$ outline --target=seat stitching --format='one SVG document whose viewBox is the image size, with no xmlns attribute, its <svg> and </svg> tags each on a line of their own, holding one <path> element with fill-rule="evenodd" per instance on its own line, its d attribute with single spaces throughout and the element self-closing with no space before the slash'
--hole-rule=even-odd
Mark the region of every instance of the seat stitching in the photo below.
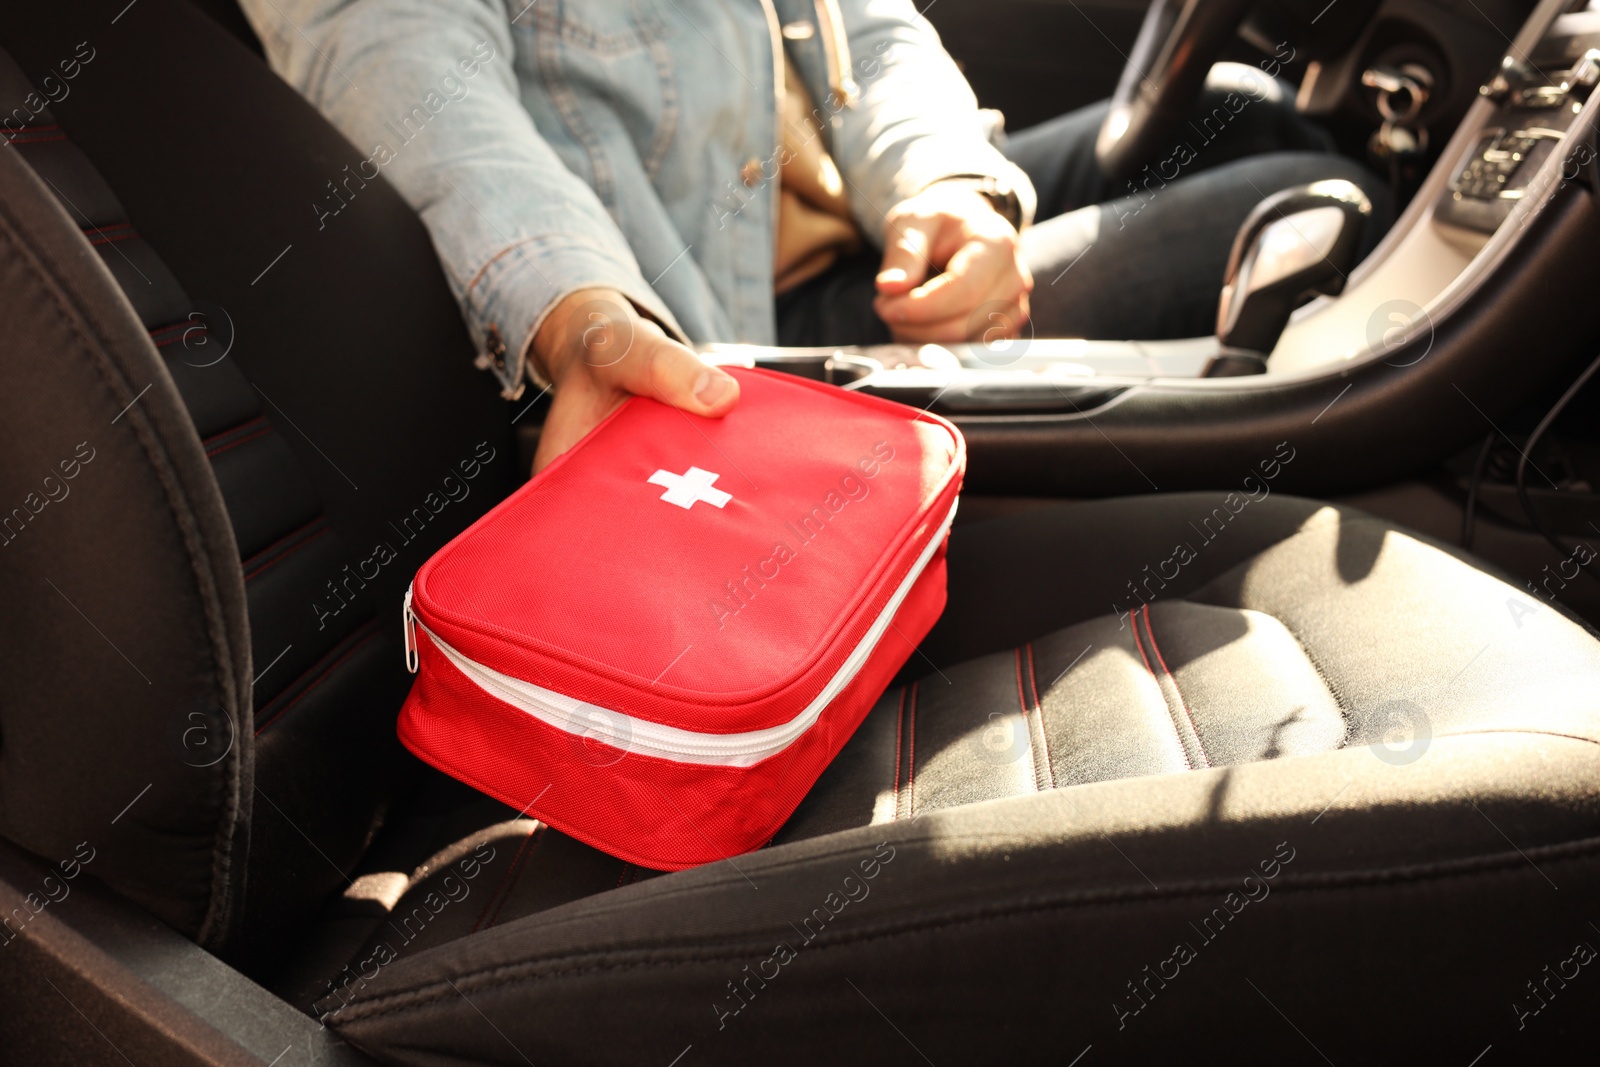
<svg viewBox="0 0 1600 1067">
<path fill-rule="evenodd" d="M 353 644 L 318 676 L 301 690 L 280 709 L 253 732 L 258 737 L 307 695 L 323 682 L 363 646 L 381 632 L 375 621 L 368 624 L 369 629 L 367 633 Z M 316 668 L 316 663 L 299 677 L 303 678 Z"/>
<path fill-rule="evenodd" d="M 614 888 L 620 888 L 626 881 L 632 867 L 632 862 L 624 861 L 618 875 Z"/>
<path fill-rule="evenodd" d="M 893 793 L 894 805 L 893 818 L 899 819 L 900 795 L 900 781 L 901 749 L 904 720 L 904 711 L 907 688 L 902 686 L 900 690 L 896 716 L 896 734 L 894 754 L 894 764 Z"/>
<path fill-rule="evenodd" d="M 1029 702 L 1024 691 L 1022 669 L 1022 647 L 1018 646 L 1014 649 L 1015 671 L 1020 710 L 1023 719 L 1024 730 L 1028 740 L 1029 754 L 1033 767 L 1036 790 L 1039 781 L 1037 756 L 1034 752 L 1032 725 Z"/>
<path fill-rule="evenodd" d="M 347 1005 L 346 1023 L 392 1015 L 458 996 L 461 984 L 476 989 L 602 972 L 617 973 L 651 967 L 674 967 L 746 957 L 741 944 L 676 959 L 650 959 L 570 967 L 527 973 L 540 966 L 584 959 L 582 955 L 520 961 L 453 975 L 442 987 L 437 983 L 385 993 Z M 1026 901 L 985 913 L 955 914 L 891 923 L 880 929 L 842 936 L 816 944 L 815 951 L 917 934 L 1013 920 L 1039 913 L 1089 908 L 1139 906 L 1155 901 L 1206 898 L 1235 883 L 1218 877 L 1152 891 L 1133 886 L 1107 891 L 1080 891 L 1065 898 Z M 1412 865 L 1317 873 L 1299 878 L 1287 878 L 1273 891 L 1291 893 L 1320 893 L 1358 890 L 1374 886 L 1392 885 L 1405 889 L 1466 878 L 1520 873 L 1527 865 L 1527 856 L 1507 853 Z M 1547 863 L 1592 861 L 1600 850 L 1600 841 L 1593 838 L 1537 848 L 1532 851 Z"/>
<path fill-rule="evenodd" d="M 59 124 L 52 123 L 48 124 L 40 124 L 24 123 L 19 128 L 0 131 L 0 135 L 8 142 L 14 142 L 31 134 L 61 130 Z"/>
<path fill-rule="evenodd" d="M 1203 766 L 1210 767 L 1210 763 L 1197 729 L 1193 716 L 1184 699 L 1175 677 L 1165 662 L 1155 638 L 1148 603 L 1143 607 L 1143 614 L 1151 648 L 1167 677 L 1171 680 L 1174 692 L 1178 697 L 1180 707 L 1189 723 Z"/>
<path fill-rule="evenodd" d="M 1345 710 L 1345 702 L 1328 677 L 1322 665 L 1312 653 L 1311 647 L 1284 619 L 1266 612 L 1261 612 L 1279 623 L 1295 642 L 1331 698 L 1342 722 L 1343 730 L 1340 742 L 1340 748 L 1344 746 L 1348 741 L 1352 723 Z"/>
<path fill-rule="evenodd" d="M 1015 674 L 1020 708 L 1025 718 L 1029 712 L 1029 704 L 1024 691 L 1021 665 L 1022 657 L 1021 645 L 1014 648 Z"/>
<path fill-rule="evenodd" d="M 519 861 L 542 824 L 539 824 L 530 829 L 506 868 L 480 915 L 468 932 L 476 933 L 490 917 L 491 910 L 504 891 Z M 494 925 L 491 920 L 489 926 Z M 498 914 L 497 908 L 494 914 Z"/>
<path fill-rule="evenodd" d="M 1340 744 L 1341 749 L 1347 742 L 1351 724 L 1349 716 L 1345 713 L 1345 702 L 1329 679 L 1322 665 L 1312 651 L 1308 642 L 1304 640 L 1286 620 L 1270 612 L 1238 605 L 1214 604 L 1204 601 L 1191 601 L 1243 612 L 1254 612 L 1278 623 L 1296 644 L 1332 700 L 1345 729 Z"/>
<path fill-rule="evenodd" d="M 1045 788 L 1053 789 L 1056 785 L 1048 747 L 1048 740 L 1042 706 L 1042 699 L 1037 682 L 1035 656 L 1032 641 L 1025 643 L 1028 657 L 1029 678 L 1033 695 L 1033 703 L 1037 712 L 1039 735 L 1039 747 L 1042 757 L 1042 766 Z M 1036 759 L 1036 768 L 1041 766 L 1041 762 Z"/>
<path fill-rule="evenodd" d="M 265 424 L 266 420 L 264 415 L 257 415 L 233 426 L 229 427 L 202 439 L 202 445 L 208 445 L 258 423 Z M 174 327 L 163 327 L 162 330 L 170 329 Z"/>
<path fill-rule="evenodd" d="M 526 847 L 537 827 L 529 830 L 505 868 L 473 926 L 469 929 L 469 933 L 475 933 L 489 917 L 491 909 L 498 898 L 510 873 L 522 851 Z"/>
<path fill-rule="evenodd" d="M 186 341 L 187 339 L 187 331 L 155 342 L 157 349 L 173 344 Z M 193 329 L 198 329 L 204 332 L 204 327 L 197 326 Z"/>
<path fill-rule="evenodd" d="M 221 454 L 243 444 L 263 437 L 272 432 L 272 427 L 266 426 L 248 435 L 206 451 L 207 459 L 214 459 Z"/>
<path fill-rule="evenodd" d="M 205 334 L 207 328 L 202 324 L 196 323 L 188 326 L 182 331 L 171 336 L 155 342 L 157 349 L 182 341 L 186 341 L 190 330 L 198 330 Z M 176 327 L 166 327 L 159 331 L 151 331 L 153 341 L 156 334 L 165 330 L 173 329 Z"/>
<path fill-rule="evenodd" d="M 90 240 L 91 245 L 100 245 L 107 244 L 113 241 L 130 239 L 139 236 L 132 229 L 131 224 L 124 222 L 112 222 L 102 226 L 92 224 L 86 227 L 81 227 L 80 232 Z M 110 237 L 103 237 L 109 231 L 117 231 L 122 228 L 127 228 L 128 233 L 120 233 L 116 236 Z M 102 235 L 101 239 L 88 238 L 91 233 Z"/>
<path fill-rule="evenodd" d="M 320 523 L 324 523 L 324 529 L 332 529 L 325 525 L 325 516 L 319 515 L 291 530 L 241 561 L 241 566 L 247 568 L 253 565 L 264 556 Z M 247 571 L 246 578 L 250 576 Z"/>
<path fill-rule="evenodd" d="M 546 824 L 541 823 L 531 832 L 524 849 L 520 849 L 508 873 L 503 893 L 485 930 L 497 925 L 499 916 L 513 893 L 515 885 L 520 879 L 521 873 L 527 868 L 529 860 L 541 842 L 547 828 Z"/>
<path fill-rule="evenodd" d="M 1388 530 L 1393 529 L 1392 525 L 1374 516 L 1351 514 L 1337 507 L 1338 514 L 1326 520 L 1309 521 L 1289 536 L 1273 543 L 1208 580 L 1180 598 L 1195 603 L 1238 610 L 1252 610 L 1275 620 L 1293 637 L 1329 693 L 1349 729 L 1348 719 L 1345 715 L 1345 702 L 1331 682 L 1307 643 L 1284 619 L 1270 612 L 1240 604 L 1212 599 L 1212 590 L 1268 552 L 1315 533 L 1348 526 L 1378 526 Z M 1460 562 L 1466 562 L 1429 539 L 1406 533 L 1415 542 Z M 1496 574 L 1484 571 L 1491 577 L 1505 581 Z"/>
<path fill-rule="evenodd" d="M 914 818 L 915 814 L 915 728 L 919 682 L 912 682 L 909 701 L 908 736 L 907 790 L 908 795 L 907 814 Z"/>
<path fill-rule="evenodd" d="M 320 529 L 292 545 L 286 550 L 252 570 L 245 572 L 244 577 L 247 581 L 251 580 L 292 556 L 307 545 L 316 541 L 322 537 L 332 533 L 332 528 L 324 525 Z"/>
<path fill-rule="evenodd" d="M 1506 734 L 1518 734 L 1545 737 L 1555 737 L 1600 746 L 1600 738 L 1570 733 L 1558 730 L 1524 727 L 1491 727 L 1473 727 L 1449 731 L 1435 735 L 1436 741 L 1454 737 L 1480 736 Z"/>
<path fill-rule="evenodd" d="M 1141 659 L 1155 684 L 1171 723 L 1186 765 L 1190 770 L 1194 770 L 1194 763 L 1190 756 L 1181 731 L 1172 710 L 1171 705 L 1144 651 L 1142 642 L 1139 635 L 1138 622 L 1139 616 L 1135 615 L 1132 629 L 1133 639 Z"/>
<path fill-rule="evenodd" d="M 1023 647 L 1019 646 L 1014 649 L 1017 687 L 1024 729 L 1028 742 L 1029 754 L 1036 791 L 1041 791 L 1047 788 L 1040 767 L 1040 761 L 1034 736 L 1032 706 L 1024 687 L 1022 666 L 1023 656 Z M 1031 644 L 1029 650 L 1031 660 Z"/>
</svg>

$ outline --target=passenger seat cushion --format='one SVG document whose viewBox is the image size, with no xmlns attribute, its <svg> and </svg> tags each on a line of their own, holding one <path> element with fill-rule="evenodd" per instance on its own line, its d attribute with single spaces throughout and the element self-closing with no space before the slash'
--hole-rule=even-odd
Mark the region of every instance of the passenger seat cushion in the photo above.
<svg viewBox="0 0 1600 1067">
<path fill-rule="evenodd" d="M 1584 905 L 1600 881 L 1600 645 L 1585 627 L 1440 545 L 1358 512 L 1285 497 L 1257 500 L 1219 524 L 1220 492 L 1054 506 L 959 530 L 950 543 L 952 605 L 924 648 L 923 673 L 890 689 L 768 849 L 636 884 L 622 884 L 403 955 L 338 987 L 329 1021 L 354 1043 L 393 1063 L 670 1061 L 690 1047 L 708 1063 L 905 1057 L 907 1039 L 937 1062 L 987 1062 L 1003 1056 L 1069 1060 L 1090 1045 L 1131 1059 L 1192 1055 L 1194 1038 L 1222 1017 L 1260 1018 L 1236 1036 L 1242 1062 L 1281 1062 L 1305 1052 L 1281 1010 L 1336 1062 L 1414 1062 L 1436 1055 L 1440 1039 L 1501 1020 L 1464 1058 L 1511 1035 L 1520 979 L 1589 935 Z M 519 880 L 561 882 L 571 864 L 532 826 Z M 1177 568 L 1159 565 L 1210 519 L 1214 532 Z M 1130 594 L 1147 561 L 1161 580 Z M 415 912 L 416 890 L 397 899 L 396 915 Z M 617 1003 L 629 1004 L 629 1026 L 611 1025 Z M 1009 1025 L 1046 1015 L 1052 1027 Z"/>
<path fill-rule="evenodd" d="M 1067 1062 L 1089 1045 L 1126 1062 L 1162 1062 L 1193 1054 L 1195 1035 L 1231 1019 L 1230 1049 L 1242 1063 L 1304 1062 L 1305 1048 L 1251 982 L 1337 1063 L 1432 1063 L 1445 1036 L 1452 1051 L 1483 1030 L 1467 1057 L 1517 1035 L 1510 1001 L 1526 995 L 1521 982 L 1587 939 L 1584 902 L 1600 889 L 1600 811 L 1592 785 L 1600 755 L 1591 741 L 1527 736 L 1450 738 L 1410 766 L 1387 765 L 1362 748 L 1182 774 L 1113 781 L 949 809 L 786 845 L 589 897 L 367 969 L 324 1005 L 342 1036 L 390 1064 L 670 1062 L 690 1045 L 704 1063 L 915 1062 L 907 1037 L 935 1063 Z M 1574 982 L 1565 1015 L 1568 1041 L 1585 1028 L 1600 997 Z M 1531 1036 L 1559 1041 L 1560 1028 Z"/>
<path fill-rule="evenodd" d="M 1397 746 L 1396 758 L 1444 733 L 1526 728 L 1525 703 L 1505 701 L 1507 691 L 1536 700 L 1545 727 L 1584 736 L 1589 727 L 1587 704 L 1572 705 L 1567 679 L 1525 669 L 1529 657 L 1584 658 L 1594 650 L 1587 628 L 1464 561 L 1459 553 L 1361 513 L 1282 496 L 1262 499 L 1231 513 L 1220 495 L 1185 494 L 1036 509 L 1025 517 L 964 527 L 951 542 L 952 604 L 925 644 L 921 677 L 891 689 L 777 838 L 780 843 L 942 808 L 1089 782 L 1203 769 L 1378 743 Z M 1032 625 L 1069 624 L 1031 639 L 1021 634 L 1018 615 Z M 1015 635 L 1013 647 L 956 661 Z"/>
<path fill-rule="evenodd" d="M 1109 613 L 999 653 L 952 665 L 889 693 L 779 836 L 784 841 L 949 807 L 1090 782 L 1185 771 L 1339 748 L 1346 738 L 1346 719 L 1306 652 L 1279 620 L 1261 612 L 1175 601 L 1117 617 Z"/>
</svg>

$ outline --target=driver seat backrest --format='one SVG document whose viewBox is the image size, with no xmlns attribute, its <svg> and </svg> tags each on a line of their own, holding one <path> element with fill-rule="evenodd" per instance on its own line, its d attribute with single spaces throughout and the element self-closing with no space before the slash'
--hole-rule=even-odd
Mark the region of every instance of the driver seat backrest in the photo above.
<svg viewBox="0 0 1600 1067">
<path fill-rule="evenodd" d="M 232 36 L 178 0 L 147 0 L 90 40 L 79 8 L 0 15 L 0 110 L 8 116 L 0 162 L 0 243 L 9 243 L 6 329 L 28 343 L 6 366 L 4 437 L 13 458 L 3 482 L 7 507 L 0 584 L 37 625 L 0 663 L 0 833 L 53 861 L 83 844 L 96 854 L 88 869 L 186 934 L 255 974 L 273 966 L 291 932 L 343 885 L 417 765 L 396 743 L 392 720 L 407 683 L 399 647 L 398 600 L 417 564 L 506 493 L 514 478 L 506 409 L 481 371 L 419 219 L 381 179 L 353 184 L 343 166 L 361 155 Z M 340 183 L 346 206 L 321 228 L 311 207 Z"/>
</svg>

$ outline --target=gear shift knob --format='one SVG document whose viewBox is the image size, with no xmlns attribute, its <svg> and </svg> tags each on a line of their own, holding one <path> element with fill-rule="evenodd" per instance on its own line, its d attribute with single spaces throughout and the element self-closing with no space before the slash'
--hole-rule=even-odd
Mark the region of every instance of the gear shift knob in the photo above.
<svg viewBox="0 0 1600 1067">
<path fill-rule="evenodd" d="M 1312 293 L 1336 294 L 1355 263 L 1363 226 L 1372 211 L 1371 202 L 1358 186 L 1346 180 L 1327 180 L 1289 188 L 1266 198 L 1252 210 L 1238 232 L 1229 259 L 1218 309 L 1217 335 L 1223 346 L 1270 353 L 1296 305 Z"/>
</svg>

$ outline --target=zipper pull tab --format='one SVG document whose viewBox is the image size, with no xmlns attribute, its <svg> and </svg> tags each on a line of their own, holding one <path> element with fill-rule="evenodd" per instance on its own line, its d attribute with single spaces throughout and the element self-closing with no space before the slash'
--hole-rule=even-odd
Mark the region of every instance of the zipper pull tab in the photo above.
<svg viewBox="0 0 1600 1067">
<path fill-rule="evenodd" d="M 416 617 L 412 609 L 412 588 L 408 585 L 403 602 L 403 624 L 406 666 L 409 673 L 416 674 L 419 666 L 416 632 Z"/>
</svg>

